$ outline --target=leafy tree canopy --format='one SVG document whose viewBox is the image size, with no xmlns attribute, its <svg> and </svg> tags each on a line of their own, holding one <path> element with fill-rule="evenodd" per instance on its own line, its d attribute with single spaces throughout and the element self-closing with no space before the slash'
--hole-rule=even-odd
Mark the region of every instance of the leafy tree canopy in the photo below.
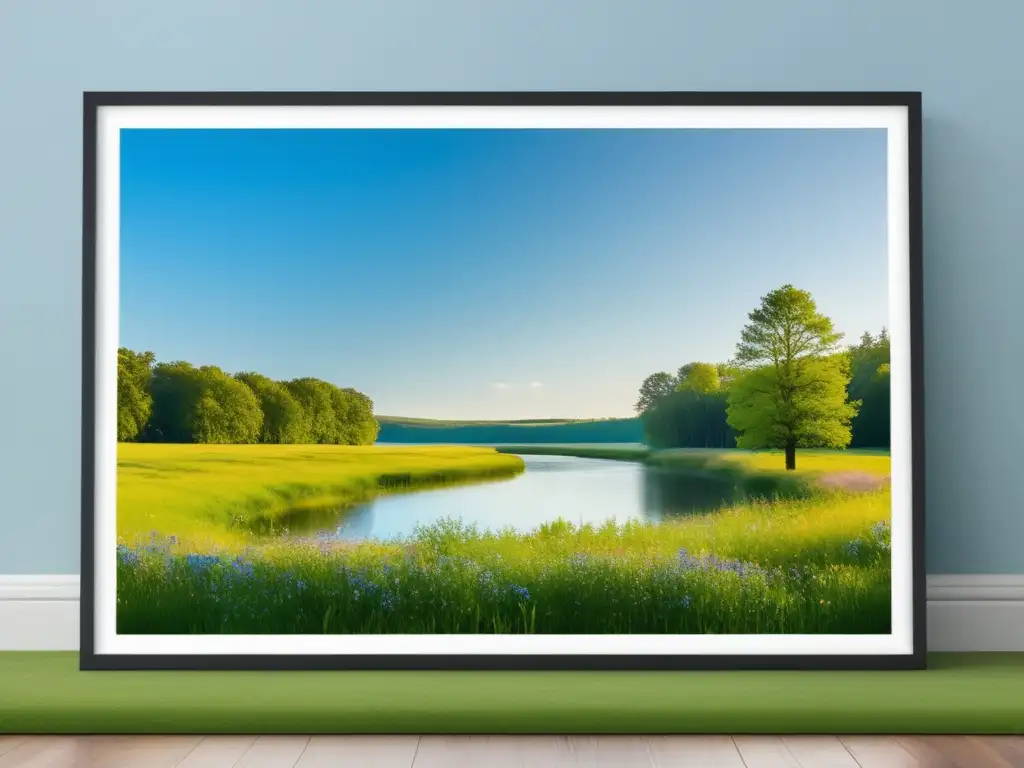
<svg viewBox="0 0 1024 768">
<path fill-rule="evenodd" d="M 311 425 L 309 416 L 289 391 L 285 385 L 260 374 L 252 372 L 235 373 L 235 378 L 250 388 L 256 397 L 264 415 L 259 439 L 260 443 L 281 444 L 304 443 L 310 442 Z"/>
<path fill-rule="evenodd" d="M 766 366 L 744 373 L 733 385 L 729 394 L 727 417 L 729 423 L 739 434 L 737 447 L 750 449 L 771 448 L 845 448 L 851 441 L 851 421 L 856 414 L 858 403 L 847 400 L 848 364 L 844 356 L 835 355 L 825 358 L 804 360 L 797 374 L 787 375 L 772 366 Z"/>
<path fill-rule="evenodd" d="M 138 353 L 126 348 L 120 348 L 118 352 L 117 387 L 117 438 L 120 442 L 133 440 L 139 436 L 148 422 L 152 411 L 152 398 L 148 390 L 148 386 L 156 356 L 151 352 Z"/>
<path fill-rule="evenodd" d="M 702 394 L 707 394 L 720 390 L 720 379 L 717 366 L 709 363 L 697 362 L 688 364 L 680 368 L 679 375 L 678 391 L 692 391 Z"/>
<path fill-rule="evenodd" d="M 655 405 L 662 399 L 676 390 L 677 380 L 670 373 L 662 371 L 648 376 L 641 385 L 638 401 L 635 403 L 635 408 L 638 413 L 643 413 Z"/>
<path fill-rule="evenodd" d="M 118 440 L 181 443 L 283 443 L 372 444 L 376 440 L 379 428 L 370 398 L 354 389 L 343 389 L 322 380 L 306 377 L 282 384 L 256 372 L 242 372 L 232 376 L 216 366 L 196 367 L 185 360 L 155 364 L 153 354 L 121 349 L 118 361 Z"/>
</svg>

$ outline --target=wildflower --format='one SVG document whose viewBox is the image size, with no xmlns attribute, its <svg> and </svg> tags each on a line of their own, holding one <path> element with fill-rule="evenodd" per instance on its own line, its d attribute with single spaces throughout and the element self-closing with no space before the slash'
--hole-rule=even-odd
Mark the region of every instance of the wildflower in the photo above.
<svg viewBox="0 0 1024 768">
<path fill-rule="evenodd" d="M 530 595 L 529 591 L 526 587 L 515 585 L 511 585 L 510 590 L 520 601 L 524 602 L 530 600 Z"/>
<path fill-rule="evenodd" d="M 296 583 L 296 589 L 300 592 L 304 592 L 307 587 L 306 581 L 299 579 Z"/>
<path fill-rule="evenodd" d="M 692 603 L 692 599 L 690 595 L 685 595 L 681 601 L 682 606 L 684 609 L 688 609 Z"/>
<path fill-rule="evenodd" d="M 856 539 L 847 543 L 844 547 L 844 550 L 847 555 L 855 558 L 859 556 L 862 548 L 862 543 L 860 539 Z"/>
<path fill-rule="evenodd" d="M 127 546 L 123 544 L 117 544 L 117 564 L 131 567 L 139 565 L 141 559 L 138 553 Z"/>
<path fill-rule="evenodd" d="M 220 562 L 220 558 L 216 555 L 210 555 L 190 553 L 185 556 L 185 564 L 194 574 L 200 574 L 208 572 L 211 568 Z"/>
</svg>

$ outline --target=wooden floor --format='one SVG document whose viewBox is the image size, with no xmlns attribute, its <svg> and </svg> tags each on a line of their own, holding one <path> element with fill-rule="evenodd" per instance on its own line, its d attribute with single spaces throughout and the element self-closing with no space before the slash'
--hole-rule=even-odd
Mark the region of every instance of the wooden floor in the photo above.
<svg viewBox="0 0 1024 768">
<path fill-rule="evenodd" d="M 586 737 L 531 736 L 450 737 L 436 736 L 194 736 L 0 736 L 0 768 L 216 768 L 474 768 L 557 768 L 564 766 L 738 768 L 1024 768 L 1024 736 L 990 737 L 962 736 L 813 736 L 779 737 L 770 736 Z"/>
</svg>

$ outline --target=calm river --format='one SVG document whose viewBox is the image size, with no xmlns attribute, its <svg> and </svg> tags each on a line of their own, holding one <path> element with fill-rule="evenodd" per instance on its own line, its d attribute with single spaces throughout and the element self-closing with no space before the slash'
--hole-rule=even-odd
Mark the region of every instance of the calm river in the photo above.
<svg viewBox="0 0 1024 768">
<path fill-rule="evenodd" d="M 526 456 L 524 473 L 512 479 L 380 497 L 347 513 L 336 530 L 322 531 L 320 535 L 348 539 L 386 539 L 411 535 L 417 525 L 430 525 L 448 517 L 494 531 L 509 527 L 525 532 L 560 518 L 576 523 L 600 524 L 612 518 L 619 523 L 634 519 L 658 522 L 668 517 L 712 511 L 735 498 L 736 491 L 730 483 L 684 475 L 631 462 L 556 456 Z"/>
</svg>

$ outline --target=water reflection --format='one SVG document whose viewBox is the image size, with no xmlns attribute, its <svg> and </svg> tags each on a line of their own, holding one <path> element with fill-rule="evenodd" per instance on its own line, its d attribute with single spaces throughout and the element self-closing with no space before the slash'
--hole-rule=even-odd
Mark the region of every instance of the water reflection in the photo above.
<svg viewBox="0 0 1024 768">
<path fill-rule="evenodd" d="M 676 516 L 715 512 L 721 509 L 723 505 L 736 503 L 744 496 L 742 490 L 732 479 L 684 473 L 653 467 L 643 467 L 643 507 L 645 519 L 657 521 Z"/>
<path fill-rule="evenodd" d="M 342 515 L 335 511 L 332 524 L 318 515 L 314 531 L 295 522 L 292 527 L 293 533 L 312 533 L 342 539 L 390 539 L 412 535 L 417 526 L 427 526 L 446 518 L 461 519 L 464 523 L 495 531 L 510 527 L 520 531 L 528 531 L 560 518 L 579 524 L 589 523 L 599 525 L 611 519 L 619 523 L 634 519 L 658 522 L 674 516 L 709 513 L 739 498 L 741 492 L 728 480 L 683 474 L 632 462 L 558 456 L 523 456 L 527 471 L 513 479 L 380 497 Z"/>
</svg>

